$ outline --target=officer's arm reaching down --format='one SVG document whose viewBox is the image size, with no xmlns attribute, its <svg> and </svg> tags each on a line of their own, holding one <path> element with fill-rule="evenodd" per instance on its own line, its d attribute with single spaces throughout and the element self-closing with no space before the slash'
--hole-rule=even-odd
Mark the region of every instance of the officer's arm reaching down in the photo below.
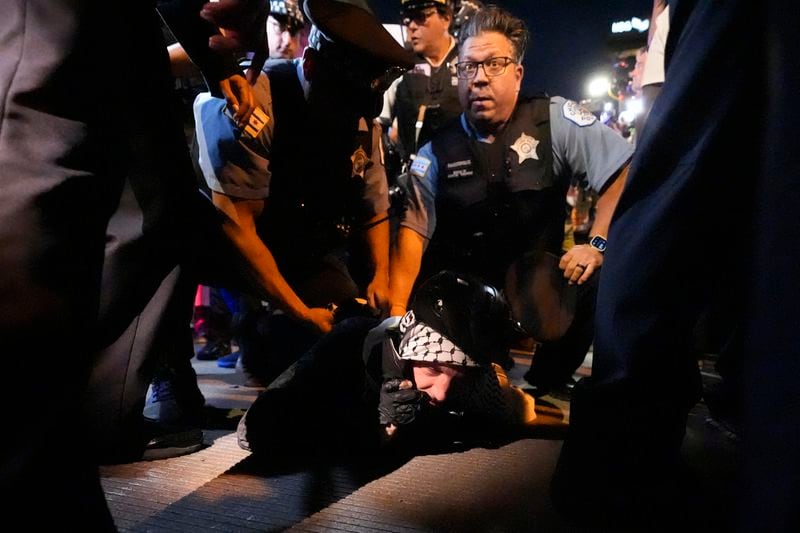
<svg viewBox="0 0 800 533">
<path fill-rule="evenodd" d="M 370 306 L 385 315 L 389 311 L 390 303 L 389 270 L 389 249 L 390 233 L 388 221 L 389 217 L 388 212 L 385 211 L 374 216 L 366 225 L 365 240 L 370 253 L 370 257 L 374 271 L 373 277 L 367 288 L 367 300 Z"/>
<path fill-rule="evenodd" d="M 333 323 L 333 314 L 329 309 L 307 307 L 289 285 L 280 272 L 272 253 L 257 234 L 255 221 L 265 208 L 266 200 L 249 200 L 233 198 L 213 191 L 212 196 L 214 205 L 224 214 L 223 231 L 243 256 L 255 276 L 265 298 L 295 318 L 309 322 L 323 333 L 329 332 Z"/>
<path fill-rule="evenodd" d="M 398 233 L 396 245 L 392 248 L 390 266 L 390 301 L 391 305 L 390 316 L 400 316 L 404 314 L 416 279 L 419 273 L 423 253 L 425 248 L 426 238 L 411 228 L 401 226 Z"/>
</svg>

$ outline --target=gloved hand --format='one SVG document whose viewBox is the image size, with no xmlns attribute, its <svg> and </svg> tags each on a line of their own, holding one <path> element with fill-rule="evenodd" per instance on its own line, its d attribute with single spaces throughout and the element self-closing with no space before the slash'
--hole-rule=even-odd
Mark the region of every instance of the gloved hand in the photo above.
<svg viewBox="0 0 800 533">
<path fill-rule="evenodd" d="M 410 380 L 396 379 L 385 380 L 381 387 L 378 411 L 380 424 L 385 426 L 392 425 L 397 427 L 412 423 L 423 409 L 429 403 L 430 399 L 426 393 L 414 388 Z"/>
</svg>

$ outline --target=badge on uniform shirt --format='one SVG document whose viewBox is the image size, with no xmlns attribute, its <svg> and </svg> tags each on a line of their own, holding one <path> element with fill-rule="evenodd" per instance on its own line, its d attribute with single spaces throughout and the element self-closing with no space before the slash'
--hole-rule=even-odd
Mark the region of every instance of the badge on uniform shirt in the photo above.
<svg viewBox="0 0 800 533">
<path fill-rule="evenodd" d="M 410 168 L 410 173 L 417 176 L 421 178 L 425 176 L 431 164 L 430 160 L 424 157 L 416 156 L 413 161 Z"/>
<path fill-rule="evenodd" d="M 584 107 L 571 100 L 564 101 L 562 108 L 562 113 L 565 118 L 570 121 L 581 127 L 588 126 L 594 123 L 598 119 Z"/>
<path fill-rule="evenodd" d="M 360 145 L 357 150 L 353 154 L 351 157 L 352 165 L 352 177 L 358 176 L 365 180 L 365 174 L 369 158 L 366 152 Z"/>
<path fill-rule="evenodd" d="M 515 151 L 518 155 L 520 166 L 526 159 L 539 160 L 537 152 L 537 148 L 539 141 L 523 132 L 510 148 Z"/>
</svg>

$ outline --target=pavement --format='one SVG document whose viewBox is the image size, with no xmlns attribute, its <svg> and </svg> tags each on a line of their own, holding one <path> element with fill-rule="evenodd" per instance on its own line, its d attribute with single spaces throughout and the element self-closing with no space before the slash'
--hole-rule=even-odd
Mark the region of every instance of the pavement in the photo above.
<svg viewBox="0 0 800 533">
<path fill-rule="evenodd" d="M 496 448 L 476 448 L 416 457 L 400 463 L 365 457 L 330 463 L 311 457 L 289 461 L 276 457 L 259 461 L 237 446 L 234 430 L 239 419 L 261 389 L 244 386 L 246 378 L 241 369 L 221 369 L 214 362 L 192 360 L 206 401 L 205 447 L 196 453 L 174 458 L 101 467 L 101 479 L 116 526 L 123 532 L 277 531 L 428 532 L 585 531 L 569 526 L 554 510 L 547 490 L 569 418 L 569 399 L 545 395 L 536 411 L 548 422 L 539 437 L 521 439 Z M 709 418 L 705 405 L 700 403 L 690 415 L 684 452 L 708 498 L 705 515 L 698 529 L 713 530 L 724 522 L 729 510 L 735 436 Z M 522 376 L 530 364 L 530 356 L 522 352 L 514 353 L 516 364 L 509 374 L 514 383 L 524 387 Z M 578 373 L 585 376 L 591 372 L 591 353 Z M 703 370 L 704 379 L 719 379 L 708 364 Z"/>
</svg>

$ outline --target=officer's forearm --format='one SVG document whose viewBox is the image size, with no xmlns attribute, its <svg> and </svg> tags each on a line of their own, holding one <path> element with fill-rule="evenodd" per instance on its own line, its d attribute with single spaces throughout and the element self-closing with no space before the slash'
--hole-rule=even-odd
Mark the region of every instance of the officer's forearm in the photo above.
<svg viewBox="0 0 800 533">
<path fill-rule="evenodd" d="M 399 231 L 396 245 L 392 250 L 390 266 L 390 284 L 391 306 L 390 315 L 397 316 L 405 313 L 410 295 L 419 272 L 425 241 L 420 234 L 406 227 L 401 227 Z"/>
<path fill-rule="evenodd" d="M 626 181 L 630 164 L 628 163 L 623 167 L 606 187 L 600 195 L 597 200 L 594 223 L 590 231 L 590 235 L 598 235 L 607 236 L 612 217 L 617 205 Z"/>
<path fill-rule="evenodd" d="M 214 204 L 224 214 L 223 229 L 226 235 L 241 254 L 247 265 L 250 274 L 254 276 L 259 296 L 269 301 L 295 318 L 305 321 L 309 319 L 309 309 L 291 288 L 282 275 L 272 254 L 256 232 L 255 221 L 263 205 L 263 201 L 236 201 L 224 195 L 213 193 Z"/>
<path fill-rule="evenodd" d="M 385 211 L 374 216 L 366 225 L 365 239 L 370 253 L 370 257 L 374 271 L 374 278 L 382 278 L 388 282 L 389 272 L 389 249 L 390 233 L 388 220 L 389 218 L 388 212 Z"/>
</svg>

